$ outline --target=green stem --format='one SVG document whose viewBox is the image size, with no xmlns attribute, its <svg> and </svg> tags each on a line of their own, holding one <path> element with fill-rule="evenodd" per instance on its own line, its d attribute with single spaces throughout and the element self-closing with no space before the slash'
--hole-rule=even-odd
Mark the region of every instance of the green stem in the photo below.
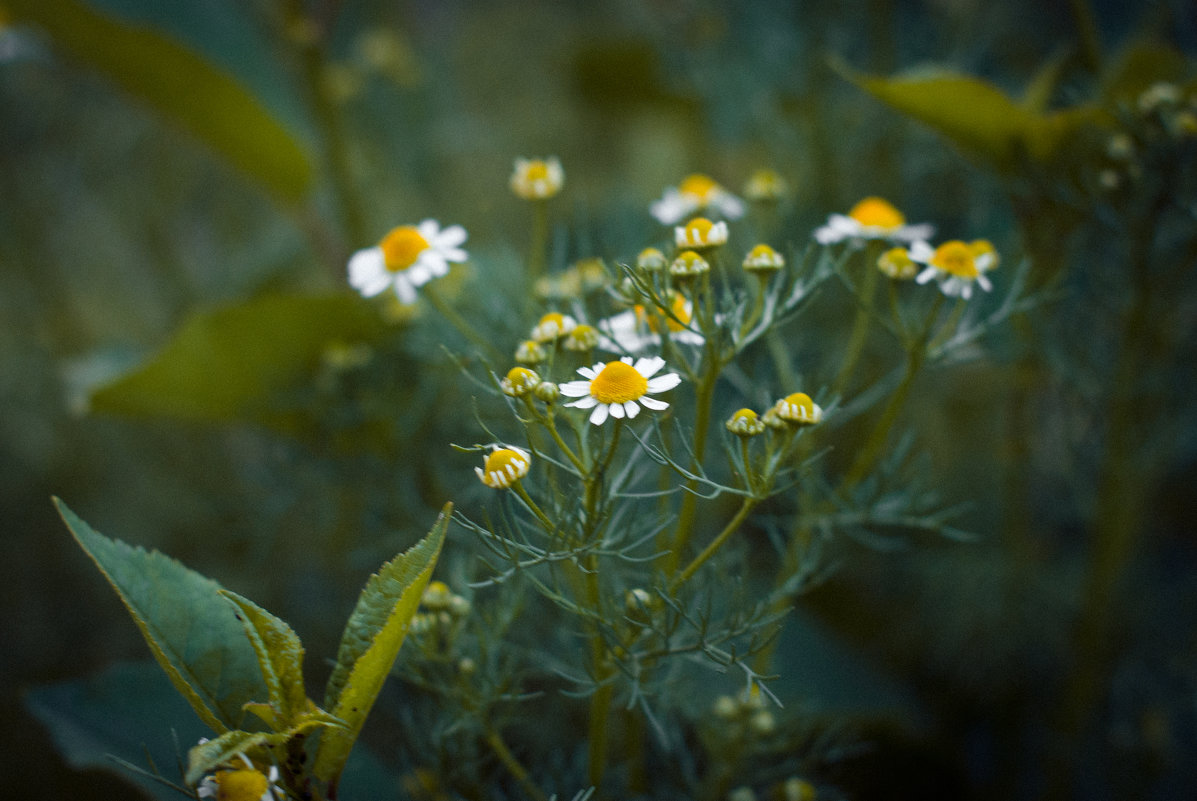
<svg viewBox="0 0 1197 801">
<path fill-rule="evenodd" d="M 702 567 L 726 542 L 739 528 L 747 517 L 759 502 L 756 498 L 746 496 L 737 512 L 724 528 L 697 557 L 670 582 L 669 591 L 672 595 Z"/>
<path fill-rule="evenodd" d="M 1081 53 L 1087 68 L 1095 75 L 1101 71 L 1102 57 L 1100 39 L 1095 17 L 1088 0 L 1069 0 L 1076 23 L 1081 46 Z"/>
<path fill-rule="evenodd" d="M 533 801 L 548 801 L 548 797 L 530 779 L 527 771 L 520 762 L 516 759 L 498 733 L 492 728 L 488 727 L 485 736 L 486 741 L 504 766 Z"/>
<path fill-rule="evenodd" d="M 547 533 L 551 535 L 557 531 L 557 527 L 553 523 L 532 499 L 523 486 L 521 481 L 516 481 L 511 488 L 527 506 L 537 518 L 545 529 Z"/>
<path fill-rule="evenodd" d="M 488 357 L 497 364 L 505 363 L 505 358 L 489 340 L 480 334 L 448 303 L 441 296 L 438 290 L 429 284 L 424 286 L 421 290 L 422 294 L 439 314 L 443 317 L 470 342 L 486 353 Z"/>
<path fill-rule="evenodd" d="M 546 270 L 549 233 L 548 200 L 531 200 L 532 210 L 532 218 L 529 251 L 527 263 L 530 285 L 534 286 L 536 281 L 544 275 Z"/>
<path fill-rule="evenodd" d="M 833 385 L 833 394 L 842 394 L 847 387 L 852 375 L 864 349 L 872 320 L 875 290 L 879 271 L 876 266 L 879 245 L 875 242 L 870 242 L 864 252 L 864 274 L 861 279 L 857 310 L 844 359 Z"/>
</svg>

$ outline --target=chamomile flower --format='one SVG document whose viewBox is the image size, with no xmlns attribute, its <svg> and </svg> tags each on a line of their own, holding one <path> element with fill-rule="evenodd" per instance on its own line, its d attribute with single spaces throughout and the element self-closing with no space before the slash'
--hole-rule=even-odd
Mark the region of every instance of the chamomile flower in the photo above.
<svg viewBox="0 0 1197 801">
<path fill-rule="evenodd" d="M 467 258 L 466 251 L 459 246 L 468 238 L 465 229 L 457 224 L 442 230 L 435 220 L 427 219 L 415 226 L 406 225 L 391 229 L 377 246 L 357 251 L 348 262 L 349 283 L 365 297 L 374 297 L 390 287 L 402 304 L 414 304 L 417 298 L 416 289 L 434 278 L 448 274 L 450 262 L 464 262 Z"/>
<path fill-rule="evenodd" d="M 907 249 L 903 247 L 894 247 L 884 252 L 878 259 L 877 266 L 880 271 L 889 277 L 896 280 L 907 280 L 915 278 L 919 271 L 918 265 L 911 257 Z"/>
<path fill-rule="evenodd" d="M 534 371 L 526 367 L 518 366 L 512 368 L 500 382 L 501 391 L 505 394 L 512 397 L 522 397 L 535 389 L 541 381 L 540 376 Z"/>
<path fill-rule="evenodd" d="M 285 797 L 284 791 L 278 786 L 279 771 L 273 764 L 265 774 L 258 770 L 248 758 L 241 754 L 240 758 L 245 765 L 241 767 L 217 769 L 213 774 L 204 778 L 197 788 L 197 796 L 202 799 L 210 798 L 219 801 L 275 801 Z"/>
<path fill-rule="evenodd" d="M 754 410 L 747 408 L 742 408 L 737 411 L 725 422 L 725 426 L 729 432 L 743 438 L 750 438 L 763 432 L 767 426 Z"/>
<path fill-rule="evenodd" d="M 710 271 L 710 263 L 693 250 L 686 250 L 679 254 L 670 265 L 669 271 L 672 276 L 683 279 L 693 278 Z"/>
<path fill-rule="evenodd" d="M 728 227 L 726 222 L 722 221 L 716 223 L 703 217 L 696 217 L 684 225 L 675 227 L 675 242 L 678 248 L 692 248 L 697 250 L 713 248 L 726 243 L 728 239 Z"/>
<path fill-rule="evenodd" d="M 538 322 L 531 332 L 531 339 L 543 344 L 553 342 L 570 333 L 577 325 L 576 320 L 570 316 L 555 312 L 551 312 L 544 315 Z"/>
<path fill-rule="evenodd" d="M 935 278 L 941 291 L 948 297 L 960 297 L 966 300 L 971 297 L 973 284 L 979 285 L 984 291 L 990 291 L 992 286 L 985 273 L 995 268 L 999 260 L 993 245 L 986 240 L 977 240 L 969 244 L 959 240 L 950 240 L 933 249 L 927 242 L 916 242 L 911 245 L 909 255 L 912 260 L 926 266 L 916 279 L 917 283 L 924 284 Z"/>
<path fill-rule="evenodd" d="M 632 357 L 625 357 L 618 361 L 600 362 L 590 367 L 579 368 L 577 372 L 586 379 L 567 382 L 560 385 L 561 395 L 580 399 L 566 405 L 585 409 L 594 408 L 589 419 L 593 425 L 601 425 L 610 417 L 617 419 L 633 418 L 640 412 L 640 405 L 660 412 L 668 407 L 668 403 L 648 396 L 670 390 L 680 384 L 681 378 L 675 373 L 655 376 L 666 363 L 661 357 L 642 358 L 633 362 Z"/>
<path fill-rule="evenodd" d="M 542 200 L 550 198 L 559 193 L 564 183 L 564 173 L 559 160 L 555 156 L 545 159 L 533 159 L 517 158 L 510 181 L 510 187 L 518 197 L 528 200 Z"/>
<path fill-rule="evenodd" d="M 806 393 L 794 393 L 777 401 L 773 408 L 776 417 L 791 424 L 806 425 L 818 423 L 822 420 L 823 410 Z"/>
<path fill-rule="evenodd" d="M 542 363 L 546 360 L 548 355 L 546 350 L 540 343 L 533 340 L 524 340 L 517 348 L 514 355 L 515 361 L 523 365 L 534 365 Z"/>
<path fill-rule="evenodd" d="M 814 234 L 816 241 L 824 245 L 847 241 L 857 244 L 865 240 L 880 239 L 903 241 L 925 240 L 933 234 L 933 227 L 927 224 L 907 225 L 904 215 L 888 201 L 878 197 L 867 197 L 856 204 L 847 215 L 835 214 L 830 215 L 827 224 L 817 229 Z"/>
<path fill-rule="evenodd" d="M 514 447 L 501 447 L 496 445 L 487 457 L 482 468 L 475 467 L 476 474 L 481 482 L 492 489 L 508 489 L 515 483 L 527 475 L 530 468 L 530 457 L 527 451 Z"/>
<path fill-rule="evenodd" d="M 743 262 L 743 267 L 747 272 L 768 274 L 776 271 L 784 267 L 785 259 L 780 253 L 767 244 L 758 244 L 747 254 Z"/>
<path fill-rule="evenodd" d="M 653 203 L 650 209 L 653 216 L 662 224 L 672 225 L 697 212 L 710 211 L 729 219 L 739 218 L 744 212 L 744 203 L 708 176 L 701 174 L 692 174 L 686 178 L 676 187 L 668 188 L 661 199 Z"/>
<path fill-rule="evenodd" d="M 693 313 L 693 304 L 680 293 L 675 290 L 670 293 L 668 310 L 660 309 L 655 313 L 651 313 L 646 306 L 639 304 L 630 309 L 599 322 L 599 329 L 610 339 L 602 345 L 608 350 L 636 353 L 650 346 L 659 346 L 661 342 L 660 330 L 662 321 L 671 341 L 678 344 L 701 346 L 705 341 L 701 334 L 690 329 Z"/>
<path fill-rule="evenodd" d="M 757 169 L 749 178 L 744 187 L 744 195 L 748 200 L 761 203 L 771 203 L 779 201 L 789 192 L 788 184 L 780 174 L 771 169 Z"/>
<path fill-rule="evenodd" d="M 665 256 L 659 249 L 653 247 L 649 247 L 642 250 L 637 257 L 636 264 L 639 269 L 649 272 L 657 272 L 665 269 L 668 265 L 668 261 Z"/>
<path fill-rule="evenodd" d="M 592 326 L 585 324 L 581 324 L 574 327 L 563 340 L 563 347 L 570 351 L 590 351 L 601 343 L 601 335 L 599 330 Z"/>
</svg>

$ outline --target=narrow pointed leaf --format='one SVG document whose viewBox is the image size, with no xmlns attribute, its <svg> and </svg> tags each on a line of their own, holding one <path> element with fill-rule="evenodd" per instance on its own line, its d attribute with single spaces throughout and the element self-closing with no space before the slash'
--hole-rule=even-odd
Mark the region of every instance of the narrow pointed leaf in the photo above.
<svg viewBox="0 0 1197 801">
<path fill-rule="evenodd" d="M 345 628 L 335 667 L 327 688 L 325 706 L 347 725 L 345 729 L 326 729 L 322 734 L 314 765 L 315 775 L 325 781 L 336 782 L 368 714 L 394 662 L 433 570 L 443 543 L 452 508 L 447 503 L 429 534 L 413 547 L 386 564 L 369 579 Z"/>
<path fill-rule="evenodd" d="M 307 700 L 302 668 L 304 651 L 301 641 L 288 624 L 240 595 L 224 589 L 221 594 L 234 606 L 257 657 L 269 695 L 269 704 L 280 712 L 285 726 L 293 725 L 299 715 L 306 710 Z"/>
<path fill-rule="evenodd" d="M 100 535 L 59 500 L 54 499 L 60 514 L 75 538 L 112 585 L 137 624 L 153 654 L 173 684 L 207 725 L 219 733 L 240 727 L 245 704 L 268 696 L 254 652 L 228 602 L 220 594 L 220 585 L 156 551 L 149 552 Z"/>
<path fill-rule="evenodd" d="M 360 298 L 346 293 L 320 296 L 296 295 L 274 295 L 193 313 L 159 353 L 137 369 L 96 390 L 90 399 L 94 411 L 141 416 L 162 416 L 198 422 L 222 422 L 250 419 L 286 428 L 289 424 L 269 408 L 270 397 L 310 374 L 332 342 L 373 341 L 385 330 L 375 310 Z"/>
<path fill-rule="evenodd" d="M 15 18 L 34 22 L 44 27 L 62 50 L 113 80 L 116 84 L 195 136 L 245 174 L 254 178 L 284 202 L 295 203 L 305 196 L 312 179 L 311 163 L 302 146 L 233 77 L 167 36 L 150 28 L 128 24 L 103 14 L 79 0 L 5 0 Z"/>
</svg>

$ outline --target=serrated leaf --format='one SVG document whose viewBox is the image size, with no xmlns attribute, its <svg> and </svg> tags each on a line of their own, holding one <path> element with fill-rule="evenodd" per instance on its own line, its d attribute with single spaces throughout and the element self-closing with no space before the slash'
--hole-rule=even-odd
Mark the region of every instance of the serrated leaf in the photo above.
<svg viewBox="0 0 1197 801">
<path fill-rule="evenodd" d="M 300 715 L 306 711 L 308 705 L 302 670 L 304 651 L 301 641 L 288 624 L 240 595 L 223 589 L 220 593 L 234 606 L 257 657 L 269 695 L 269 704 L 281 714 L 282 726 L 287 727 L 294 725 Z"/>
<path fill-rule="evenodd" d="M 99 534 L 56 498 L 57 509 L 75 538 L 112 585 L 137 624 L 153 654 L 173 684 L 207 725 L 219 733 L 240 727 L 244 704 L 267 697 L 256 657 L 240 623 L 220 593 L 220 585 L 159 552 L 145 550 Z"/>
<path fill-rule="evenodd" d="M 15 18 L 35 22 L 47 30 L 57 45 L 74 57 L 96 69 L 207 144 L 236 167 L 288 203 L 295 203 L 306 195 L 313 175 L 310 160 L 300 144 L 231 76 L 167 36 L 149 28 L 127 24 L 100 13 L 79 0 L 5 0 Z"/>
<path fill-rule="evenodd" d="M 346 724 L 346 729 L 326 729 L 321 738 L 313 769 L 316 776 L 332 783 L 336 782 L 369 712 L 388 675 L 404 639 L 441 550 L 453 505 L 446 504 L 430 532 L 410 549 L 384 565 L 368 581 L 344 630 L 336 664 L 326 690 L 325 707 Z"/>
<path fill-rule="evenodd" d="M 162 416 L 198 422 L 224 422 L 246 418 L 287 428 L 287 421 L 266 407 L 271 395 L 291 385 L 312 371 L 329 344 L 336 341 L 370 341 L 380 337 L 384 327 L 374 309 L 359 297 L 348 294 L 327 295 L 274 295 L 193 313 L 162 350 L 141 367 L 96 390 L 90 400 L 94 411 L 133 415 Z"/>
</svg>

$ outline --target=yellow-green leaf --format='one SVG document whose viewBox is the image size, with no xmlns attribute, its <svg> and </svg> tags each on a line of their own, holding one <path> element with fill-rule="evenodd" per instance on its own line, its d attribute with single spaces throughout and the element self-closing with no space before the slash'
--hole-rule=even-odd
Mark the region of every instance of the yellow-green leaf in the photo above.
<svg viewBox="0 0 1197 801">
<path fill-rule="evenodd" d="M 320 741 L 313 769 L 316 776 L 332 783 L 336 782 L 369 712 L 388 675 L 404 639 L 441 550 L 453 505 L 447 503 L 430 532 L 415 546 L 384 565 L 369 579 L 344 630 L 336 664 L 327 687 L 325 705 L 347 728 L 325 728 Z"/>
<path fill-rule="evenodd" d="M 269 703 L 281 716 L 281 721 L 274 724 L 277 729 L 295 725 L 300 715 L 306 711 L 308 702 L 304 685 L 302 668 L 304 649 L 298 637 L 288 624 L 240 595 L 224 589 L 221 593 L 235 608 L 258 659 L 269 695 Z"/>
<path fill-rule="evenodd" d="M 353 294 L 326 295 L 271 295 L 192 314 L 165 347 L 144 365 L 95 391 L 90 399 L 93 411 L 143 416 L 162 416 L 198 422 L 225 422 L 238 419 L 250 419 L 286 428 L 293 424 L 266 406 L 272 394 L 289 386 L 312 371 L 327 348 L 335 342 L 373 341 L 385 330 L 374 307 Z"/>
<path fill-rule="evenodd" d="M 1166 43 L 1148 38 L 1132 40 L 1120 51 L 1102 77 L 1102 93 L 1107 101 L 1134 102 L 1142 92 L 1154 84 L 1163 82 L 1182 83 L 1194 74 L 1195 61 L 1185 57 L 1182 53 Z"/>
<path fill-rule="evenodd" d="M 231 607 L 220 595 L 221 586 L 157 551 L 149 552 L 103 536 L 74 514 L 65 504 L 55 498 L 58 510 L 74 537 L 112 585 L 136 623 L 153 654 L 174 685 L 208 726 L 220 733 L 241 727 L 244 705 L 267 696 L 253 649 Z"/>
<path fill-rule="evenodd" d="M 294 203 L 306 195 L 313 176 L 309 156 L 288 131 L 230 75 L 158 31 L 120 21 L 100 13 L 81 0 L 6 0 L 5 4 L 16 19 L 34 22 L 45 28 L 62 51 L 97 70 L 201 140 L 245 174 L 252 177 L 285 202 Z"/>
</svg>

